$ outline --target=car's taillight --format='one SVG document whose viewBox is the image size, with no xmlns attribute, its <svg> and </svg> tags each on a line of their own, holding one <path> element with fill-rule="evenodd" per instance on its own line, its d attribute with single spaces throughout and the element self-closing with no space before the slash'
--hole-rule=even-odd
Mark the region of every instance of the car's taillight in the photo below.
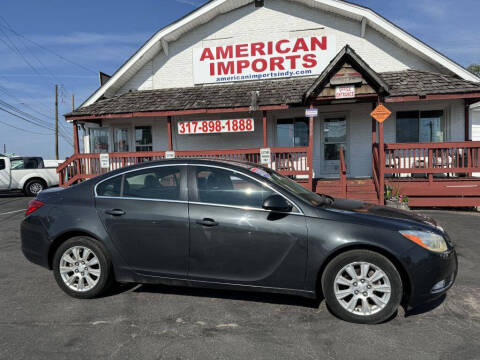
<svg viewBox="0 0 480 360">
<path fill-rule="evenodd" d="M 27 216 L 34 212 L 40 208 L 45 205 L 43 202 L 37 200 L 33 200 L 28 203 L 28 208 L 26 211 L 25 216 Z"/>
</svg>

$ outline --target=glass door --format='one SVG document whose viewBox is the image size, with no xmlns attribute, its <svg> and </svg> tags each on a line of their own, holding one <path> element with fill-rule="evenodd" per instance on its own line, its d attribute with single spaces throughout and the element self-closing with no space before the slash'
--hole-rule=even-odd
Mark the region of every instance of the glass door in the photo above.
<svg viewBox="0 0 480 360">
<path fill-rule="evenodd" d="M 342 117 L 336 118 L 326 118 L 323 122 L 322 142 L 323 150 L 323 173 L 326 175 L 338 175 L 340 170 L 340 156 L 339 152 L 341 147 L 343 147 L 346 155 L 347 128 L 346 123 L 346 119 Z"/>
</svg>

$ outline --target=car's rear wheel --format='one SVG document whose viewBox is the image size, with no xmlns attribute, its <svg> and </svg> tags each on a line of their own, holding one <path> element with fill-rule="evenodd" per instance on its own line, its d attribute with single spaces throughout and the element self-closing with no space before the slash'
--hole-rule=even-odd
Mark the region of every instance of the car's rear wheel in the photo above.
<svg viewBox="0 0 480 360">
<path fill-rule="evenodd" d="M 60 246 L 55 253 L 53 261 L 53 270 L 56 281 L 63 291 L 72 297 L 84 299 L 97 297 L 106 292 L 111 285 L 113 280 L 112 268 L 110 259 L 106 250 L 94 239 L 84 236 L 70 238 Z"/>
<path fill-rule="evenodd" d="M 378 253 L 367 250 L 353 250 L 341 254 L 333 259 L 327 266 L 322 277 L 322 288 L 328 306 L 335 315 L 349 322 L 368 324 L 380 323 L 390 318 L 397 310 L 401 302 L 403 291 L 401 276 L 396 268 L 389 259 Z"/>
<path fill-rule="evenodd" d="M 39 179 L 32 179 L 27 182 L 24 188 L 24 191 L 27 196 L 35 197 L 36 196 L 43 190 L 47 188 L 47 187 L 43 181 Z"/>
</svg>

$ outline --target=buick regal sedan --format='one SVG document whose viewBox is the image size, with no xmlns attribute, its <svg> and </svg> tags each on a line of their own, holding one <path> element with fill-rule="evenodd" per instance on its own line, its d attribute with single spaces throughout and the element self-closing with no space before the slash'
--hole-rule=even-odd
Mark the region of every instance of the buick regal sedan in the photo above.
<svg viewBox="0 0 480 360">
<path fill-rule="evenodd" d="M 115 171 L 66 189 L 43 190 L 30 204 L 21 227 L 22 250 L 30 261 L 52 270 L 58 285 L 69 295 L 78 298 L 94 298 L 105 292 L 114 282 L 153 283 L 292 294 L 313 298 L 322 295 L 333 313 L 344 320 L 360 323 L 378 323 L 390 318 L 401 304 L 411 308 L 442 295 L 453 285 L 457 271 L 457 257 L 449 237 L 434 220 L 411 213 L 355 201 L 335 199 L 310 192 L 292 180 L 264 167 L 247 163 L 221 161 L 176 159 L 143 164 Z"/>
</svg>

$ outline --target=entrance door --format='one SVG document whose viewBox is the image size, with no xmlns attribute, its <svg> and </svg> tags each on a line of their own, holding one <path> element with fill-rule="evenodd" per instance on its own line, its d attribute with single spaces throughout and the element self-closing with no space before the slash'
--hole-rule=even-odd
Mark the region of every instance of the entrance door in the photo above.
<svg viewBox="0 0 480 360">
<path fill-rule="evenodd" d="M 192 186 L 190 196 L 190 250 L 189 279 L 203 281 L 279 288 L 302 289 L 304 285 L 305 267 L 307 256 L 307 232 L 305 218 L 296 209 L 291 213 L 273 213 L 262 209 L 264 199 L 276 192 L 244 174 L 221 168 L 197 166 L 189 168 L 189 182 Z"/>
<path fill-rule="evenodd" d="M 333 117 L 329 118 L 325 118 L 323 122 L 322 133 L 322 152 L 323 156 L 322 173 L 327 176 L 338 176 L 340 169 L 340 157 L 339 152 L 341 147 L 343 147 L 346 155 L 347 132 L 346 119 L 343 117 Z"/>
</svg>

